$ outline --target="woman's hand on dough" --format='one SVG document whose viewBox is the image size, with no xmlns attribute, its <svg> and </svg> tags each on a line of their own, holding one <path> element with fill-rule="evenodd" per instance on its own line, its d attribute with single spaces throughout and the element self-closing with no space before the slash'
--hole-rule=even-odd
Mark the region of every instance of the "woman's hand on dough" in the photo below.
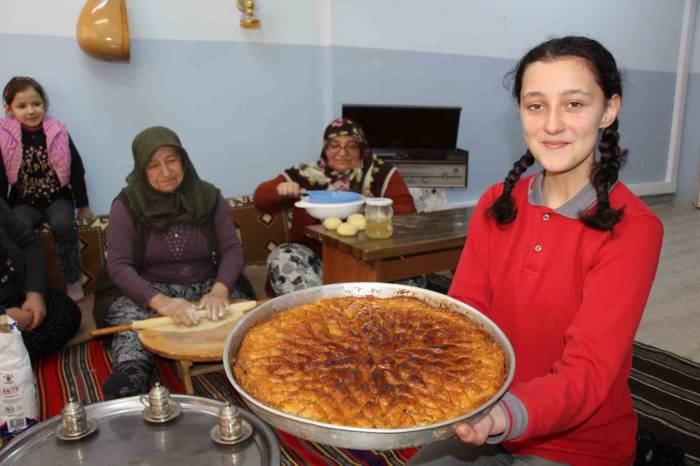
<svg viewBox="0 0 700 466">
<path fill-rule="evenodd" d="M 202 297 L 200 301 L 200 307 L 207 311 L 207 316 L 209 320 L 215 321 L 223 318 L 229 303 L 228 299 L 229 295 L 228 289 L 222 282 L 216 282 L 212 287 L 211 291 Z"/>
<path fill-rule="evenodd" d="M 198 324 L 199 317 L 193 304 L 185 299 L 179 298 L 171 298 L 161 294 L 154 297 L 150 302 L 151 306 L 159 313 L 165 316 L 172 318 L 175 322 L 189 326 Z"/>
</svg>

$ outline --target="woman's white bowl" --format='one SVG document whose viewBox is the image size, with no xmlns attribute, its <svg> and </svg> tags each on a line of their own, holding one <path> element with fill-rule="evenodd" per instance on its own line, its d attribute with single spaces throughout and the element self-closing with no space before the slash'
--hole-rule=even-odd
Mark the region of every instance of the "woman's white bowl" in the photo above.
<svg viewBox="0 0 700 466">
<path fill-rule="evenodd" d="M 342 219 L 346 219 L 349 216 L 360 211 L 364 205 L 365 199 L 363 198 L 356 201 L 344 203 L 325 204 L 313 203 L 303 200 L 296 202 L 294 206 L 305 209 L 312 217 L 322 220 L 329 217 L 337 217 Z"/>
</svg>

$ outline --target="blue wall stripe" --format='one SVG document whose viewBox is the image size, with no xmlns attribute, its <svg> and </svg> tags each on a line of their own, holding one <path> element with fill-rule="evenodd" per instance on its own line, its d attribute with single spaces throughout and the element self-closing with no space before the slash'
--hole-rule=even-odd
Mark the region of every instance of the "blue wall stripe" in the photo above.
<svg viewBox="0 0 700 466">
<path fill-rule="evenodd" d="M 94 212 L 105 213 L 131 167 L 130 142 L 138 131 L 155 123 L 170 126 L 180 134 L 202 177 L 221 187 L 225 195 L 251 194 L 258 182 L 271 178 L 291 164 L 314 160 L 319 153 L 321 134 L 329 114 L 339 115 L 342 103 L 437 105 L 461 106 L 463 110 L 458 143 L 471 152 L 469 189 L 448 192 L 449 200 L 456 202 L 475 200 L 487 186 L 501 179 L 524 148 L 514 105 L 501 81 L 515 63 L 508 59 L 335 46 L 330 47 L 229 42 L 133 40 L 131 64 L 101 62 L 84 55 L 72 38 L 0 34 L 0 79 L 3 83 L 13 75 L 32 75 L 45 85 L 51 101 L 51 113 L 66 121 L 87 165 L 89 191 Z M 623 144 L 630 149 L 630 161 L 622 179 L 629 183 L 662 181 L 665 175 L 675 80 L 674 73 L 629 70 L 626 74 L 627 87 L 621 118 Z M 697 165 L 698 140 L 687 135 L 693 129 L 686 127 L 682 166 Z M 689 105 L 686 121 L 697 121 L 699 79 L 695 75 L 689 82 Z"/>
</svg>

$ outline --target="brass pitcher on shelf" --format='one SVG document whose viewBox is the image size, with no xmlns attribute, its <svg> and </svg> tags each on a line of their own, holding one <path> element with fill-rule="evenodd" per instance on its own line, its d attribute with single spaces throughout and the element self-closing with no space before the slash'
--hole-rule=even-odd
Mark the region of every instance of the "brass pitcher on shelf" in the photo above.
<svg viewBox="0 0 700 466">
<path fill-rule="evenodd" d="M 125 0 L 87 0 L 80 14 L 77 25 L 77 41 L 82 50 L 87 54 L 99 59 L 110 61 L 129 61 L 130 55 L 128 21 Z"/>
</svg>

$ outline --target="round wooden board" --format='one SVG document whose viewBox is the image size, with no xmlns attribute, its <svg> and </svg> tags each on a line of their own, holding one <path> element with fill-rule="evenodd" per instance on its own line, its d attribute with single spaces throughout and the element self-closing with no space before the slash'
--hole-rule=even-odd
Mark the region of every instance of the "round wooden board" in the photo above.
<svg viewBox="0 0 700 466">
<path fill-rule="evenodd" d="M 156 329 L 139 330 L 139 339 L 146 349 L 156 354 L 170 359 L 181 360 L 189 360 L 194 362 L 217 361 L 222 360 L 225 343 L 227 336 L 240 317 L 227 319 L 214 328 L 198 331 L 196 326 L 191 328 L 186 332 L 163 331 Z"/>
</svg>

